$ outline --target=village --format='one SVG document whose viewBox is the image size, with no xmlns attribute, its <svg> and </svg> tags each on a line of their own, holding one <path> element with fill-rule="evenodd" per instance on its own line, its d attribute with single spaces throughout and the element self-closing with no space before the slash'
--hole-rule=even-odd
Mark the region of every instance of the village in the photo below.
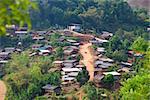
<svg viewBox="0 0 150 100">
<path fill-rule="evenodd" d="M 89 74 L 89 81 L 94 83 L 95 86 L 99 88 L 104 88 L 106 84 L 103 84 L 102 80 L 105 76 L 109 74 L 113 75 L 115 79 L 115 83 L 113 87 L 112 88 L 111 86 L 112 90 L 118 89 L 120 86 L 120 82 L 121 78 L 124 73 L 133 73 L 133 75 L 135 71 L 132 68 L 135 58 L 142 58 L 143 54 L 129 50 L 128 53 L 128 61 L 126 62 L 121 62 L 113 60 L 113 58 L 110 58 L 105 55 L 106 50 L 105 49 L 104 45 L 109 42 L 109 40 L 113 35 L 114 34 L 106 31 L 103 31 L 98 37 L 93 35 L 80 33 L 81 28 L 79 24 L 72 24 L 67 27 L 67 29 L 61 30 L 57 30 L 35 31 L 28 32 L 27 27 L 17 28 L 14 26 L 8 26 L 8 32 L 12 34 L 8 34 L 6 35 L 14 37 L 16 36 L 20 39 L 27 34 L 31 36 L 34 43 L 28 49 L 28 53 L 30 58 L 39 56 L 49 56 L 56 53 L 57 52 L 56 47 L 52 45 L 54 43 L 51 43 L 51 39 L 50 39 L 46 37 L 50 37 L 53 35 L 58 33 L 59 37 L 56 41 L 60 43 L 66 44 L 59 50 L 62 50 L 62 57 L 58 59 L 56 59 L 53 63 L 53 67 L 49 69 L 49 72 L 52 72 L 57 71 L 61 73 L 61 84 L 58 86 L 54 86 L 50 84 L 45 84 L 42 88 L 44 92 L 43 95 L 50 98 L 53 93 L 59 95 L 63 92 L 65 94 L 70 93 L 73 91 L 79 91 L 80 89 L 80 85 L 76 78 L 77 77 L 79 72 L 83 72 L 82 71 L 85 67 Z M 11 58 L 12 53 L 16 53 L 18 54 L 23 53 L 26 49 L 22 47 L 22 42 L 17 42 L 19 43 L 13 46 L 15 47 L 10 47 L 0 48 L 0 76 L 2 76 L 6 73 L 3 73 L 4 65 L 8 63 Z M 111 69 L 115 66 L 115 70 Z"/>
</svg>

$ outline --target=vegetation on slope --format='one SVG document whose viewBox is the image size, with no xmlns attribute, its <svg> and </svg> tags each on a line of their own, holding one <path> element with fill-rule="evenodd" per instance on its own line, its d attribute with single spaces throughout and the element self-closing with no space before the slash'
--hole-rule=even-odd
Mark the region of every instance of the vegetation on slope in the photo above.
<svg viewBox="0 0 150 100">
<path fill-rule="evenodd" d="M 60 73 L 58 72 L 54 72 L 48 73 L 48 69 L 50 68 L 52 63 L 51 59 L 48 57 L 45 58 L 45 57 L 30 59 L 27 53 L 23 53 L 19 55 L 18 54 L 14 54 L 12 57 L 12 58 L 8 64 L 6 65 L 5 69 L 5 73 L 4 80 L 7 86 L 7 90 L 6 99 L 10 100 L 11 99 L 20 100 L 24 99 L 25 100 L 29 100 L 38 95 L 42 93 L 41 87 L 46 84 L 59 85 L 60 83 Z M 46 63 L 47 62 L 51 62 L 50 64 Z M 45 69 L 47 71 L 42 71 Z M 49 68 L 47 68 L 48 66 Z M 44 60 L 45 59 L 47 60 Z"/>
<path fill-rule="evenodd" d="M 145 99 L 149 98 L 150 87 L 149 86 L 149 61 L 150 53 L 147 48 L 149 47 L 147 42 L 148 38 L 148 34 L 145 30 L 145 26 L 148 24 L 143 21 L 147 18 L 147 13 L 144 11 L 134 12 L 132 8 L 127 3 L 122 0 L 79 0 L 48 0 L 46 1 L 42 0 L 38 0 L 39 11 L 30 10 L 30 13 L 32 21 L 33 28 L 41 29 L 46 28 L 53 26 L 57 28 L 66 26 L 71 23 L 81 23 L 84 28 L 93 29 L 97 31 L 105 30 L 114 32 L 117 31 L 108 44 L 107 53 L 106 55 L 111 57 L 118 61 L 127 61 L 126 55 L 126 51 L 131 47 L 133 50 L 141 52 L 146 54 L 144 60 L 139 62 L 134 66 L 138 70 L 135 70 L 137 75 L 135 77 L 127 79 L 127 81 L 123 83 L 123 85 L 120 91 L 120 98 L 125 99 L 131 99 L 130 97 L 134 97 L 132 99 Z M 61 58 L 62 54 L 61 50 L 63 48 L 57 48 L 57 53 L 51 57 L 37 58 L 30 59 L 26 53 L 19 55 L 15 53 L 9 63 L 6 65 L 5 70 L 6 75 L 4 76 L 4 80 L 8 87 L 6 99 L 10 100 L 11 99 L 19 100 L 26 99 L 24 100 L 33 99 L 37 95 L 41 94 L 41 87 L 48 83 L 55 85 L 60 84 L 60 73 L 54 72 L 48 73 L 47 69 L 51 68 L 52 61 L 57 57 Z M 6 23 L 9 24 L 18 24 L 22 25 L 27 22 L 30 27 L 29 20 L 28 11 L 28 7 L 31 6 L 30 2 L 27 0 L 18 0 L 20 4 L 12 3 L 12 0 L 3 0 L 0 4 L 2 6 L 0 10 L 1 12 L 0 33 L 5 33 L 5 27 Z M 94 86 L 90 84 L 87 88 L 85 92 L 88 95 L 84 98 L 93 99 L 98 99 L 100 94 Z M 15 39 L 10 40 L 5 38 L 1 43 L 7 46 L 10 45 L 14 45 L 12 41 L 17 40 Z M 51 39 L 53 47 L 61 46 L 67 44 L 59 44 L 56 39 Z M 8 4 L 9 5 L 11 14 L 7 8 Z M 60 38 L 57 35 L 53 37 Z M 28 42 L 24 38 L 25 43 Z"/>
<path fill-rule="evenodd" d="M 128 3 L 122 0 L 49 0 L 45 1 L 41 0 L 38 0 L 39 11 L 37 11 L 31 10 L 30 13 L 32 21 L 32 24 L 33 28 L 41 29 L 46 28 L 52 27 L 52 26 L 56 28 L 61 27 L 65 27 L 71 23 L 78 23 L 82 24 L 83 28 L 88 29 L 92 29 L 98 31 L 100 31 L 105 30 L 114 32 L 115 31 L 119 28 L 121 28 L 127 30 L 131 30 L 136 27 L 139 26 L 143 27 L 147 24 L 142 21 L 143 20 L 137 14 L 137 12 L 134 12 L 132 8 L 128 5 Z"/>
<path fill-rule="evenodd" d="M 144 54 L 146 54 L 145 58 L 142 62 L 141 60 L 142 64 L 143 65 L 139 67 L 139 70 L 136 76 L 133 77 L 128 79 L 128 80 L 123 82 L 123 85 L 121 89 L 120 90 L 120 95 L 122 99 L 127 100 L 131 99 L 134 100 L 140 99 L 145 100 L 149 99 L 150 95 L 149 92 L 150 94 L 150 85 L 149 87 L 150 81 L 150 74 L 149 72 L 150 68 L 149 64 L 150 66 L 150 52 L 149 50 Z"/>
</svg>

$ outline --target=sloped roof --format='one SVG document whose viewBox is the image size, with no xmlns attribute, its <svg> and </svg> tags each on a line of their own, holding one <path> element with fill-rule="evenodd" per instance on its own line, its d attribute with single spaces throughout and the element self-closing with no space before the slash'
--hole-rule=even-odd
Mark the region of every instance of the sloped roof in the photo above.
<svg viewBox="0 0 150 100">
<path fill-rule="evenodd" d="M 46 85 L 41 88 L 47 90 L 55 90 L 53 89 L 57 88 L 57 86 L 53 86 L 49 84 Z"/>
<path fill-rule="evenodd" d="M 105 72 L 102 74 L 106 75 L 111 74 L 114 76 L 120 76 L 121 74 L 115 71 L 113 72 Z"/>
<path fill-rule="evenodd" d="M 65 72 L 78 72 L 82 70 L 78 68 L 77 68 L 63 68 L 61 69 Z"/>
</svg>

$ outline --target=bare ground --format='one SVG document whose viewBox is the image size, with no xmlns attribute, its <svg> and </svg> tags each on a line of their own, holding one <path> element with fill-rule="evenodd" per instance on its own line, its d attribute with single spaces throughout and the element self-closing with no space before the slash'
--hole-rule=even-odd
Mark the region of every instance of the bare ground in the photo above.
<svg viewBox="0 0 150 100">
<path fill-rule="evenodd" d="M 0 81 L 0 100 L 4 100 L 6 92 L 6 87 L 4 82 L 2 81 Z"/>
<path fill-rule="evenodd" d="M 92 47 L 91 49 L 92 44 L 90 43 L 85 43 L 85 44 L 80 46 L 80 52 L 83 57 L 82 63 L 86 66 L 86 68 L 89 73 L 90 77 L 89 81 L 93 81 L 94 75 L 94 58 L 95 60 L 94 55 L 92 51 Z"/>
</svg>

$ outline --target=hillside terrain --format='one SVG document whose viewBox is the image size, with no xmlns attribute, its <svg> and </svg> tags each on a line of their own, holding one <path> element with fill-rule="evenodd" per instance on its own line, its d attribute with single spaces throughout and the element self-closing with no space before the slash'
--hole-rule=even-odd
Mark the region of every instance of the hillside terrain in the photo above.
<svg viewBox="0 0 150 100">
<path fill-rule="evenodd" d="M 129 0 L 127 3 L 126 0 L 15 0 L 14 2 L 11 0 L 2 0 L 0 4 L 1 8 L 0 9 L 1 18 L 0 25 L 0 100 L 84 100 L 149 100 L 150 96 L 150 65 L 150 39 L 149 35 L 150 29 L 149 23 L 150 23 L 148 11 L 140 8 L 148 8 L 149 4 L 148 0 Z"/>
<path fill-rule="evenodd" d="M 38 0 L 37 3 L 39 7 L 39 9 L 38 11 L 32 10 L 30 12 L 33 29 L 39 29 L 46 28 L 44 29 L 51 28 L 62 28 L 66 27 L 71 23 L 75 23 L 82 24 L 82 26 L 84 30 L 87 29 L 99 32 L 103 30 L 109 31 L 111 32 L 115 32 L 118 28 L 122 28 L 126 30 L 130 30 L 134 29 L 136 25 L 142 27 L 148 24 L 144 22 L 139 18 L 139 16 L 135 14 L 138 12 L 133 12 L 130 6 L 127 2 L 123 2 L 116 0 L 69 0 L 49 0 L 45 1 L 41 0 Z M 149 18 L 145 15 L 144 14 L 144 19 L 148 19 Z M 144 12 L 140 12 L 140 14 L 142 13 Z"/>
<path fill-rule="evenodd" d="M 132 6 L 136 8 L 144 8 L 148 10 L 149 12 L 150 10 L 150 1 L 148 0 L 128 0 L 128 3 Z"/>
</svg>

